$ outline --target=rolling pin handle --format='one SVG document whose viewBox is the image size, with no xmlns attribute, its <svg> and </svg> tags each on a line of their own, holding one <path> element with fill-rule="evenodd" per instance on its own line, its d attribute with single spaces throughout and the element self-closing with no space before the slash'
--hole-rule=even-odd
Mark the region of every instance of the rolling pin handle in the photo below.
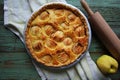
<svg viewBox="0 0 120 80">
<path fill-rule="evenodd" d="M 92 16 L 90 15 L 94 14 L 92 10 L 91 10 L 89 6 L 85 0 L 80 0 L 81 3 L 84 9 L 85 9 L 89 16 Z"/>
</svg>

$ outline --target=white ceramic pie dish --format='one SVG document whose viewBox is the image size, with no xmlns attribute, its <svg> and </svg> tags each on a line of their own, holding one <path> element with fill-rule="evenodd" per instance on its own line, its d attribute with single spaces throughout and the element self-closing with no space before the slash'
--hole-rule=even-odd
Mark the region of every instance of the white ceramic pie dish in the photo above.
<svg viewBox="0 0 120 80">
<path fill-rule="evenodd" d="M 39 8 L 39 10 L 42 9 L 46 8 L 46 7 L 54 5 L 61 4 L 67 7 L 71 8 L 76 11 L 80 13 L 84 18 L 87 24 L 88 29 L 89 39 L 88 38 L 89 42 L 88 40 L 88 46 L 85 52 L 83 53 L 82 54 L 79 58 L 78 58 L 72 63 L 68 65 L 59 67 L 52 67 L 46 66 L 42 64 L 39 63 L 35 60 L 34 59 L 31 55 L 30 53 L 30 55 L 33 60 L 39 65 L 45 68 L 50 69 L 58 69 L 56 70 L 60 69 L 59 70 L 68 68 L 73 66 L 77 63 L 84 57 L 90 46 L 91 40 L 91 29 L 88 21 L 85 15 L 77 8 L 69 4 L 58 2 L 53 2 L 45 4 Z M 28 52 L 29 54 L 30 52 L 27 47 L 27 45 L 26 48 Z M 26 31 L 27 23 L 29 22 L 27 22 L 25 27 L 25 31 Z M 34 13 L 37 13 L 35 12 L 33 12 L 33 14 L 29 17 L 31 18 L 31 16 L 33 16 Z M 58 7 L 60 6 L 55 6 Z M 24 39 L 25 41 L 25 36 Z M 24 44 L 26 45 L 26 43 Z"/>
</svg>

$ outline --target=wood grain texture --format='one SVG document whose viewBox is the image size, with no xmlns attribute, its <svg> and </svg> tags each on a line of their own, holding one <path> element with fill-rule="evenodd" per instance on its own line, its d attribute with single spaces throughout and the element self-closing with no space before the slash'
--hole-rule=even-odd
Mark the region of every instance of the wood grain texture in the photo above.
<svg viewBox="0 0 120 80">
<path fill-rule="evenodd" d="M 3 0 L 0 0 L 0 80 L 41 80 L 38 74 L 33 65 L 29 56 L 26 52 L 26 50 L 24 46 L 18 37 L 13 33 L 4 27 L 3 22 L 4 24 L 4 20 L 3 18 L 4 14 L 3 7 Z M 99 11 L 111 27 L 120 39 L 120 0 L 86 0 L 90 6 L 93 10 L 94 11 Z M 99 40 L 95 34 L 93 32 L 92 42 L 89 50 L 90 52 L 90 54 L 93 60 L 96 61 L 98 57 L 102 55 L 103 54 L 109 54 L 109 53 Z M 87 15 L 83 8 L 82 8 L 80 3 L 79 0 L 66 0 L 68 3 L 73 5 L 77 7 L 87 16 Z M 112 75 L 108 75 L 113 79 L 111 80 L 120 80 L 120 68 L 117 73 Z"/>
</svg>

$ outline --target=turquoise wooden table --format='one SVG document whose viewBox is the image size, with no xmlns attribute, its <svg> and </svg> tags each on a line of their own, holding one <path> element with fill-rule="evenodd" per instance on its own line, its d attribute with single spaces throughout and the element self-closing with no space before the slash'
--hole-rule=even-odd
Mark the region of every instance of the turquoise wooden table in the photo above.
<svg viewBox="0 0 120 80">
<path fill-rule="evenodd" d="M 24 46 L 18 37 L 10 31 L 4 27 L 4 17 L 3 4 L 3 0 L 0 0 L 0 80 L 41 80 L 31 61 L 30 57 L 27 54 L 26 50 Z M 99 11 L 111 27 L 120 39 L 120 0 L 86 0 L 90 6 L 93 10 L 94 11 Z M 109 53 L 99 40 L 95 34 L 93 32 L 92 42 L 89 50 L 90 52 L 90 54 L 93 60 L 96 61 L 98 57 L 104 54 L 106 54 L 110 55 Z M 85 15 L 87 16 L 86 12 L 84 10 L 81 6 L 79 0 L 66 0 L 68 3 L 73 5 L 77 7 L 82 10 Z M 116 74 L 113 74 L 109 75 L 112 79 L 113 80 L 120 80 L 120 67 L 118 71 Z"/>
</svg>

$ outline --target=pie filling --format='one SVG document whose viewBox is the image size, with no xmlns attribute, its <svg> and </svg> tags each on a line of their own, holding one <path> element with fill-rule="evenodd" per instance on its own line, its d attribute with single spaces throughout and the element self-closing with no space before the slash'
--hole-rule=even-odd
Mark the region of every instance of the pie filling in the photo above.
<svg viewBox="0 0 120 80">
<path fill-rule="evenodd" d="M 34 14 L 30 19 L 28 22 L 26 31 L 25 32 L 25 39 L 27 47 L 30 52 L 30 53 L 36 61 L 43 64 L 47 66 L 58 67 L 64 66 L 68 65 L 72 63 L 84 53 L 88 46 L 88 38 L 89 38 L 87 25 L 85 20 L 83 16 L 79 13 L 74 12 L 72 9 L 64 8 L 60 7 L 62 8 L 47 8 L 42 11 L 39 11 L 35 13 Z"/>
</svg>

